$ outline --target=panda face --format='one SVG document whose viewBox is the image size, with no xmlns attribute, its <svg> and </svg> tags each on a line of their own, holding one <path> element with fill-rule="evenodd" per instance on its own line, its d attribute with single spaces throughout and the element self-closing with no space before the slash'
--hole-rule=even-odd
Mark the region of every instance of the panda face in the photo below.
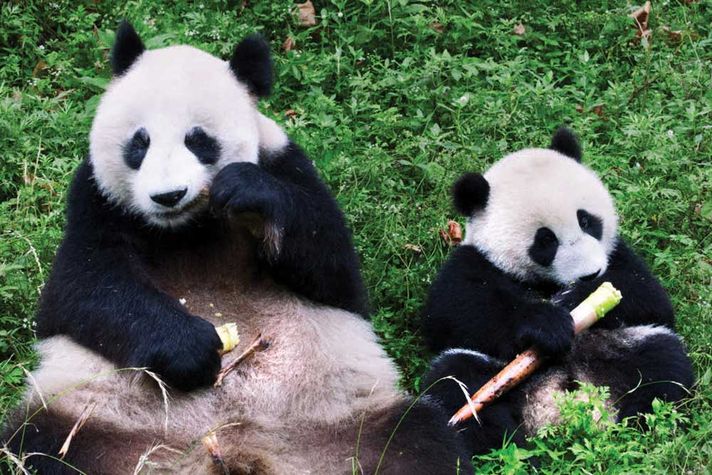
<svg viewBox="0 0 712 475">
<path fill-rule="evenodd" d="M 189 46 L 176 46 L 145 52 L 138 37 L 130 26 L 129 39 L 138 42 L 138 51 L 130 61 L 125 61 L 102 98 L 93 123 L 90 138 L 90 155 L 96 180 L 103 193 L 109 200 L 142 217 L 150 224 L 166 227 L 176 227 L 188 222 L 208 205 L 204 195 L 217 172 L 228 163 L 245 161 L 257 163 L 259 148 L 279 148 L 287 144 L 287 137 L 274 122 L 261 115 L 256 107 L 257 98 L 249 82 L 240 79 L 232 64 Z M 122 54 L 120 41 L 126 42 L 127 31 L 119 30 L 113 55 Z"/>
<path fill-rule="evenodd" d="M 475 245 L 500 269 L 523 280 L 545 280 L 565 285 L 580 279 L 593 279 L 607 269 L 608 257 L 614 248 L 617 231 L 617 219 L 612 198 L 594 172 L 575 160 L 556 151 L 547 149 L 527 149 L 512 154 L 502 159 L 480 178 L 486 181 L 488 188 L 483 206 L 473 208 L 466 229 L 465 244 Z"/>
</svg>

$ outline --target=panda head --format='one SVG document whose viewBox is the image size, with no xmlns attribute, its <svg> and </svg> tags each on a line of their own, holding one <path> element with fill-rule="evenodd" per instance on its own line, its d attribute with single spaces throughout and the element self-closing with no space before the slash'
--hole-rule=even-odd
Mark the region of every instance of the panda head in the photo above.
<svg viewBox="0 0 712 475">
<path fill-rule="evenodd" d="M 595 278 L 606 270 L 609 256 L 614 249 L 617 233 L 617 217 L 612 198 L 596 174 L 581 162 L 581 149 L 575 134 L 562 127 L 555 133 L 550 149 L 526 149 L 510 154 L 496 163 L 483 175 L 472 173 L 462 176 L 452 188 L 455 207 L 468 218 L 464 243 L 475 246 L 500 270 L 526 281 L 546 281 L 566 285 L 577 280 Z"/>
<path fill-rule="evenodd" d="M 260 36 L 250 36 L 238 44 L 230 61 L 224 61 L 191 46 L 176 46 L 147 51 L 132 25 L 124 21 L 118 29 L 111 57 L 114 77 L 101 100 L 93 122 L 90 138 L 90 157 L 96 181 L 103 194 L 112 202 L 158 226 L 175 227 L 188 222 L 207 206 L 201 195 L 221 168 L 232 162 L 257 162 L 259 149 L 278 149 L 287 145 L 287 137 L 277 124 L 260 114 L 257 108 L 257 99 L 269 94 L 272 81 L 272 64 L 268 45 Z"/>
</svg>

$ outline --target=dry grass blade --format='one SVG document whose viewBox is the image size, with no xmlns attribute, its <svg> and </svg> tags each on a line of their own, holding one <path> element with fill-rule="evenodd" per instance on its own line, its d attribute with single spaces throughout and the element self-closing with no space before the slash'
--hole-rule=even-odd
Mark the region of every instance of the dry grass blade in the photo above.
<svg viewBox="0 0 712 475">
<path fill-rule="evenodd" d="M 60 458 L 64 458 L 68 451 L 70 447 L 72 440 L 81 429 L 91 415 L 96 406 L 95 402 L 86 406 L 75 423 L 67 437 L 64 442 L 58 453 Z"/>
<path fill-rule="evenodd" d="M 164 407 L 165 416 L 164 423 L 164 433 L 168 433 L 168 425 L 169 413 L 168 409 L 169 403 L 169 395 L 166 383 L 154 372 L 144 368 L 140 370 L 143 371 L 150 377 L 158 383 L 162 396 Z"/>
<path fill-rule="evenodd" d="M 139 460 L 134 468 L 133 475 L 139 475 L 145 466 L 155 466 L 156 464 L 150 461 L 150 457 L 156 452 L 160 450 L 164 450 L 178 454 L 182 454 L 182 452 L 169 446 L 160 444 L 162 445 L 155 445 L 151 447 L 145 452 L 140 456 Z"/>
<path fill-rule="evenodd" d="M 254 353 L 259 351 L 263 351 L 269 347 L 269 341 L 263 338 L 261 334 L 258 334 L 257 336 L 246 350 L 242 353 L 233 361 L 226 366 L 222 368 L 218 374 L 214 387 L 220 387 L 225 377 L 235 369 L 243 361 Z"/>
</svg>

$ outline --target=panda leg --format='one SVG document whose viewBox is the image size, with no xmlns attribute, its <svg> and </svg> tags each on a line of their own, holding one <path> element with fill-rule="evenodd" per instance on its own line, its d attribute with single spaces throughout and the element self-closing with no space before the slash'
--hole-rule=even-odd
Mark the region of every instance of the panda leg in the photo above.
<svg viewBox="0 0 712 475">
<path fill-rule="evenodd" d="M 479 352 L 462 349 L 448 349 L 434 359 L 421 385 L 424 389 L 430 387 L 427 395 L 436 401 L 451 415 L 467 402 L 461 388 L 456 382 L 449 379 L 441 379 L 450 376 L 465 384 L 469 393 L 474 392 L 502 369 L 504 363 Z M 521 429 L 521 408 L 514 393 L 508 393 L 478 413 L 479 421 L 473 418 L 455 427 L 465 442 L 470 454 L 481 454 L 502 446 L 504 441 L 509 439 L 521 446 L 525 442 L 524 433 Z"/>
<path fill-rule="evenodd" d="M 19 411 L 9 419 L 9 423 L 0 435 L 0 445 L 3 445 L 20 460 L 24 460 L 24 466 L 41 474 L 58 475 L 81 473 L 76 469 L 86 473 L 132 473 L 143 451 L 136 448 L 144 446 L 146 451 L 153 446 L 158 438 L 150 433 L 126 433 L 109 426 L 104 427 L 88 418 L 86 424 L 73 436 L 66 457 L 60 458 L 59 451 L 77 420 L 50 410 L 46 411 L 40 408 L 40 412 L 25 422 L 24 411 Z M 0 466 L 0 473 L 4 473 L 4 467 Z"/>
<path fill-rule="evenodd" d="M 447 427 L 448 414 L 430 397 L 424 396 L 415 401 L 409 398 L 385 410 L 369 414 L 363 422 L 360 433 L 361 447 L 357 456 L 357 461 L 362 473 L 375 473 L 378 466 L 378 473 L 391 474 L 433 475 L 459 473 L 472 473 L 470 455 L 463 441 L 456 432 Z"/>
<path fill-rule="evenodd" d="M 691 363 L 679 336 L 665 326 L 641 325 L 612 330 L 594 330 L 581 335 L 576 343 L 572 354 L 574 371 L 580 379 L 591 381 L 595 384 L 608 386 L 611 391 L 611 398 L 618 411 L 617 419 L 621 421 L 627 417 L 640 415 L 652 412 L 652 401 L 656 398 L 666 401 L 674 402 L 683 399 L 694 382 L 694 375 Z"/>
</svg>

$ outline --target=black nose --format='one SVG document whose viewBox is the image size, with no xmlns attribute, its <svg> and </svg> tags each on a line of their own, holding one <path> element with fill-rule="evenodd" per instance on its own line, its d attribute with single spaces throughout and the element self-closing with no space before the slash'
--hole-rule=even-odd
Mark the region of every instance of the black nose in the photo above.
<svg viewBox="0 0 712 475">
<path fill-rule="evenodd" d="M 595 272 L 581 277 L 579 277 L 579 280 L 585 281 L 589 281 L 594 279 L 594 278 L 598 277 L 599 273 L 600 273 L 600 269 Z"/>
<path fill-rule="evenodd" d="M 159 194 L 151 195 L 151 199 L 155 202 L 162 205 L 166 207 L 173 207 L 185 196 L 187 192 L 187 188 L 183 189 Z"/>
</svg>

